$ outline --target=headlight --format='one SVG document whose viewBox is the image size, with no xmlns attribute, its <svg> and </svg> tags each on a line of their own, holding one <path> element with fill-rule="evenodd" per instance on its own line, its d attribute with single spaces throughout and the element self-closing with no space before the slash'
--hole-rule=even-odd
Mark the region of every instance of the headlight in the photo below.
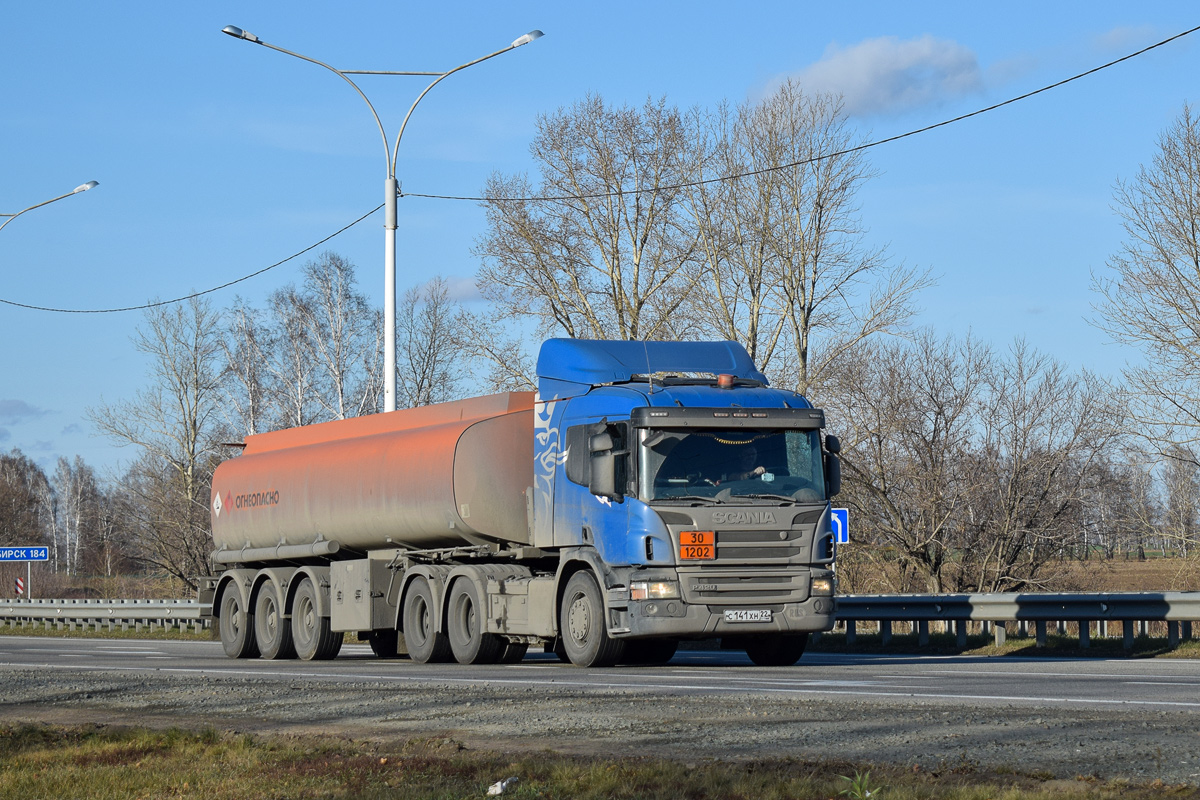
<svg viewBox="0 0 1200 800">
<path fill-rule="evenodd" d="M 834 579 L 831 577 L 813 578 L 811 582 L 810 593 L 811 596 L 832 596 L 834 593 Z"/>
<path fill-rule="evenodd" d="M 673 581 L 635 581 L 630 583 L 630 595 L 632 600 L 663 599 L 674 599 L 680 597 L 679 584 Z"/>
</svg>

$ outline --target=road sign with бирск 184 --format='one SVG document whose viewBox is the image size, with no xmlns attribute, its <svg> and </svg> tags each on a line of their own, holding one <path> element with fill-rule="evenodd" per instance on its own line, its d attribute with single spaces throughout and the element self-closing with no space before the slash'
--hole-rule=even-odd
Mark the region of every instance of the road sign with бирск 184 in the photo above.
<svg viewBox="0 0 1200 800">
<path fill-rule="evenodd" d="M 49 561 L 49 548 L 44 546 L 29 546 L 27 547 L 4 547 L 0 548 L 0 562 Z"/>
<path fill-rule="evenodd" d="M 831 523 L 835 538 L 835 542 L 841 544 L 849 542 L 849 530 L 848 519 L 849 511 L 845 508 L 831 508 Z"/>
</svg>

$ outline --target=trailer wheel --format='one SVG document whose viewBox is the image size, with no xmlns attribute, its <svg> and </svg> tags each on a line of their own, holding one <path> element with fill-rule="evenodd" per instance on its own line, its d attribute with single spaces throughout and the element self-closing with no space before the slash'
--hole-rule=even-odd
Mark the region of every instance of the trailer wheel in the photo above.
<svg viewBox="0 0 1200 800">
<path fill-rule="evenodd" d="M 624 642 L 608 636 L 603 598 L 596 580 L 585 570 L 576 573 L 569 579 L 561 602 L 559 623 L 565 653 L 573 664 L 584 667 L 596 667 L 611 666 L 619 660 L 623 652 Z"/>
<path fill-rule="evenodd" d="M 260 589 L 255 605 L 254 624 L 255 637 L 262 657 L 266 659 L 289 659 L 297 657 L 289 620 L 283 616 L 284 609 L 276 584 L 268 580 Z"/>
<path fill-rule="evenodd" d="M 452 585 L 449 596 L 447 630 L 450 646 L 456 660 L 463 664 L 496 664 L 505 648 L 505 642 L 497 635 L 484 632 L 485 616 L 486 612 L 480 601 L 478 590 L 474 582 L 468 579 L 458 579 Z"/>
<path fill-rule="evenodd" d="M 792 666 L 799 660 L 803 653 L 808 639 L 807 633 L 798 635 L 761 637 L 747 640 L 745 650 L 752 662 L 759 666 Z"/>
<path fill-rule="evenodd" d="M 297 655 L 304 660 L 327 660 L 336 657 L 344 637 L 342 633 L 332 631 L 329 617 L 324 617 L 319 614 L 318 589 L 310 578 L 305 577 L 302 581 L 294 596 L 292 616 L 292 635 Z"/>
<path fill-rule="evenodd" d="M 405 596 L 403 608 L 403 631 L 411 659 L 420 663 L 443 663 L 449 661 L 452 655 L 449 643 L 444 633 L 436 632 L 436 616 L 431 589 L 427 579 L 423 577 L 415 577 L 412 582 Z"/>
<path fill-rule="evenodd" d="M 220 606 L 219 629 L 220 638 L 226 655 L 233 658 L 253 658 L 259 655 L 254 633 L 254 618 L 244 606 L 240 595 L 235 587 L 229 586 L 223 595 Z"/>
</svg>

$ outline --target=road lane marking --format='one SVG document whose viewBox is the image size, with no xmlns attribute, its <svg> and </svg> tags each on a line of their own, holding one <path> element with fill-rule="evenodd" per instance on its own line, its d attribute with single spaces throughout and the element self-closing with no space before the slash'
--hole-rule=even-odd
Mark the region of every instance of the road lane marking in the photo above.
<svg viewBox="0 0 1200 800">
<path fill-rule="evenodd" d="M 1024 696 L 898 691 L 851 691 L 821 688 L 775 688 L 769 687 L 729 688 L 725 681 L 710 685 L 676 685 L 671 687 L 633 682 L 584 681 L 580 680 L 532 680 L 359 674 L 351 672 L 290 672 L 275 670 L 240 669 L 236 670 L 172 667 L 145 668 L 141 667 L 69 666 L 51 664 L 31 665 L 2 665 L 20 669 L 37 668 L 99 672 L 116 672 L 203 675 L 218 677 L 259 677 L 268 676 L 299 680 L 400 683 L 413 684 L 446 684 L 488 686 L 526 686 L 545 689 L 547 685 L 569 689 L 609 689 L 659 691 L 665 688 L 726 694 L 764 693 L 801 696 L 826 695 L 970 701 L 992 701 L 1029 704 L 1035 703 L 1085 706 L 1162 707 L 1200 709 L 1200 701 L 1174 701 L 1078 698 L 1049 696 Z"/>
</svg>

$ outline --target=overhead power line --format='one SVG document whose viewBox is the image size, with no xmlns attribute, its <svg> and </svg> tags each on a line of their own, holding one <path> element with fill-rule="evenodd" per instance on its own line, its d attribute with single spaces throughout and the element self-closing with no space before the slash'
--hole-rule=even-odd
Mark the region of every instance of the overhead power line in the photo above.
<svg viewBox="0 0 1200 800">
<path fill-rule="evenodd" d="M 508 202 L 561 201 L 584 199 L 594 199 L 661 191 L 669 191 L 735 180 L 794 168 L 850 154 L 944 127 L 1021 101 L 1062 86 L 1137 57 L 1164 45 L 1200 30 L 1197 26 L 1109 62 L 1056 82 L 998 103 L 930 125 L 886 138 L 788 163 L 734 174 L 658 187 L 628 191 L 612 191 L 581 195 L 514 197 L 493 197 L 408 193 L 403 196 L 433 199 L 502 203 Z"/>
<path fill-rule="evenodd" d="M 1059 81 L 974 111 L 886 138 L 797 161 L 734 174 L 658 187 L 631 191 L 613 191 L 582 195 L 513 197 L 493 197 L 420 193 L 401 193 L 402 197 L 478 202 L 525 202 L 593 199 L 656 191 L 669 191 L 741 179 L 802 166 L 850 154 L 924 133 L 984 114 L 1052 90 L 1135 58 L 1200 30 L 1200 26 L 1196 26 L 1116 59 Z M 83 314 L 112 313 L 140 310 L 176 303 L 216 292 L 253 278 L 290 261 L 314 249 L 361 222 L 382 208 L 381 204 L 332 234 L 280 261 L 239 278 L 209 289 L 173 299 L 117 308 L 97 309 L 67 309 L 32 305 L 0 298 L 0 304 L 36 311 Z"/>
<path fill-rule="evenodd" d="M 370 211 L 333 233 L 305 248 L 275 263 L 244 276 L 212 288 L 169 300 L 155 301 L 133 306 L 102 309 L 69 309 L 40 306 L 22 303 L 0 298 L 0 303 L 24 309 L 47 312 L 82 314 L 112 313 L 141 310 L 182 302 L 219 291 L 255 277 L 295 259 L 329 241 L 370 216 L 383 207 L 382 203 Z"/>
</svg>

